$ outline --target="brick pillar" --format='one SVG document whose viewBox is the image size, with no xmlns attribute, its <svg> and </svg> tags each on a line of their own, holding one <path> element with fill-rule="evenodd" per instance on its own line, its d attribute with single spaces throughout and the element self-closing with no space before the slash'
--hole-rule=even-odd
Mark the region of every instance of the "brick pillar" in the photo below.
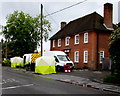
<svg viewBox="0 0 120 96">
<path fill-rule="evenodd" d="M 52 51 L 53 45 L 53 40 L 50 40 L 50 51 Z"/>
<path fill-rule="evenodd" d="M 91 60 L 92 58 L 91 63 L 91 69 L 93 70 L 97 70 L 98 59 L 97 61 L 98 58 L 96 57 L 98 56 L 97 51 L 98 50 L 97 47 L 97 32 L 91 32 L 93 33 L 92 36 L 92 48 L 91 53 L 92 51 Z"/>
<path fill-rule="evenodd" d="M 104 4 L 104 23 L 107 28 L 113 28 L 112 20 L 113 10 L 113 5 L 109 3 L 105 3 L 107 4 Z"/>
</svg>

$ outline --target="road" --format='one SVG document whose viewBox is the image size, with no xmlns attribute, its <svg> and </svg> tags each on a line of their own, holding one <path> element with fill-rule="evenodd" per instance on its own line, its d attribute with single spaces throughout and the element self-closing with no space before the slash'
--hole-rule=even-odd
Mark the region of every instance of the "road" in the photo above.
<svg viewBox="0 0 120 96">
<path fill-rule="evenodd" d="M 69 94 L 69 96 L 73 94 L 108 94 L 106 95 L 111 94 L 111 92 L 101 91 L 103 90 L 98 90 L 90 88 L 83 87 L 71 84 L 58 81 L 50 79 L 43 78 L 39 76 L 37 76 L 27 73 L 22 72 L 18 72 L 10 70 L 4 69 L 4 66 L 2 72 L 3 77 L 2 82 L 2 93 L 3 95 L 1 96 L 5 96 L 5 94 Z"/>
</svg>

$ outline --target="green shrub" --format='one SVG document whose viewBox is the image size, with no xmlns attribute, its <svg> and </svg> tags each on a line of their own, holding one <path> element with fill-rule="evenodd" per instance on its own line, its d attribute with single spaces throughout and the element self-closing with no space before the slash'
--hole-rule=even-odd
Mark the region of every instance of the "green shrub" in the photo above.
<svg viewBox="0 0 120 96">
<path fill-rule="evenodd" d="M 120 39 L 120 27 L 118 28 L 112 32 L 111 36 L 110 37 L 110 42 L 109 51 L 111 56 L 112 62 L 112 64 L 111 75 L 110 75 L 106 77 L 105 78 L 104 80 L 111 83 L 116 83 L 120 84 L 120 45 L 119 47 Z"/>
<path fill-rule="evenodd" d="M 8 59 L 4 60 L 2 62 L 3 67 L 4 66 L 10 66 L 11 64 L 10 60 Z"/>
<path fill-rule="evenodd" d="M 104 82 L 111 83 L 120 84 L 120 77 L 119 79 L 118 75 L 114 74 L 109 74 L 111 75 L 107 75 L 103 80 Z"/>
</svg>

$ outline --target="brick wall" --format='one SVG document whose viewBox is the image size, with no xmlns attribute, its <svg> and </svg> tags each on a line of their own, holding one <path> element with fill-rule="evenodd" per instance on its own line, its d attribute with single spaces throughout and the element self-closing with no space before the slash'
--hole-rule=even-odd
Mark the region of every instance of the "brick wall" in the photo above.
<svg viewBox="0 0 120 96">
<path fill-rule="evenodd" d="M 105 32 L 100 32 L 99 35 L 99 42 L 97 43 L 99 43 L 98 47 L 99 45 L 98 52 L 103 51 L 104 51 L 104 57 L 106 58 L 110 57 L 109 50 L 109 42 L 110 42 L 109 38 L 111 33 L 110 32 L 104 33 Z M 100 68 L 101 67 L 100 60 L 98 60 L 98 67 Z"/>
<path fill-rule="evenodd" d="M 108 47 L 109 41 L 108 39 L 110 35 L 110 33 L 108 33 L 100 32 L 98 35 L 98 39 L 97 36 L 97 32 L 93 31 L 90 32 L 88 32 L 88 42 L 86 45 L 84 42 L 84 33 L 79 34 L 79 44 L 75 45 L 74 42 L 74 36 L 70 37 L 70 42 L 69 46 L 65 46 L 65 38 L 62 38 L 61 41 L 61 47 L 58 47 L 58 40 L 55 40 L 55 46 L 53 49 L 52 44 L 52 39 L 51 42 L 51 51 L 59 50 L 60 51 L 64 51 L 64 49 L 70 49 L 69 56 L 70 58 L 74 63 L 76 68 L 88 67 L 89 68 L 93 70 L 97 69 L 98 66 L 98 70 L 100 66 L 99 61 L 99 54 L 96 54 L 101 50 L 105 51 L 105 57 L 109 57 Z M 79 51 L 79 63 L 74 62 L 74 57 L 74 53 L 75 51 Z M 86 51 L 88 51 L 88 63 L 84 63 L 83 61 L 84 57 L 84 51 L 88 50 Z M 97 43 L 97 38 L 98 40 L 98 44 Z M 97 45 L 98 46 L 98 50 L 97 47 Z"/>
</svg>

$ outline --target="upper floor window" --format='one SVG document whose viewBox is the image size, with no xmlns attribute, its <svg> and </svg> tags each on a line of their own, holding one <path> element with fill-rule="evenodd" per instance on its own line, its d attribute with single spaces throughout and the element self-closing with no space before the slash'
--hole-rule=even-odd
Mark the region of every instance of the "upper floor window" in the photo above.
<svg viewBox="0 0 120 96">
<path fill-rule="evenodd" d="M 100 51 L 100 63 L 102 63 L 104 56 L 104 51 Z"/>
<path fill-rule="evenodd" d="M 55 47 L 55 40 L 53 40 L 53 47 Z"/>
<path fill-rule="evenodd" d="M 79 34 L 77 35 L 75 35 L 75 44 L 79 44 Z"/>
<path fill-rule="evenodd" d="M 61 39 L 58 39 L 58 47 L 62 46 L 61 45 Z"/>
<path fill-rule="evenodd" d="M 74 62 L 79 62 L 79 51 L 75 51 L 74 54 Z"/>
<path fill-rule="evenodd" d="M 88 43 L 88 33 L 84 33 L 84 43 Z"/>
<path fill-rule="evenodd" d="M 88 51 L 84 51 L 84 63 L 88 63 Z"/>
<path fill-rule="evenodd" d="M 69 45 L 69 41 L 70 37 L 66 37 L 65 40 L 65 45 L 68 46 Z"/>
</svg>

